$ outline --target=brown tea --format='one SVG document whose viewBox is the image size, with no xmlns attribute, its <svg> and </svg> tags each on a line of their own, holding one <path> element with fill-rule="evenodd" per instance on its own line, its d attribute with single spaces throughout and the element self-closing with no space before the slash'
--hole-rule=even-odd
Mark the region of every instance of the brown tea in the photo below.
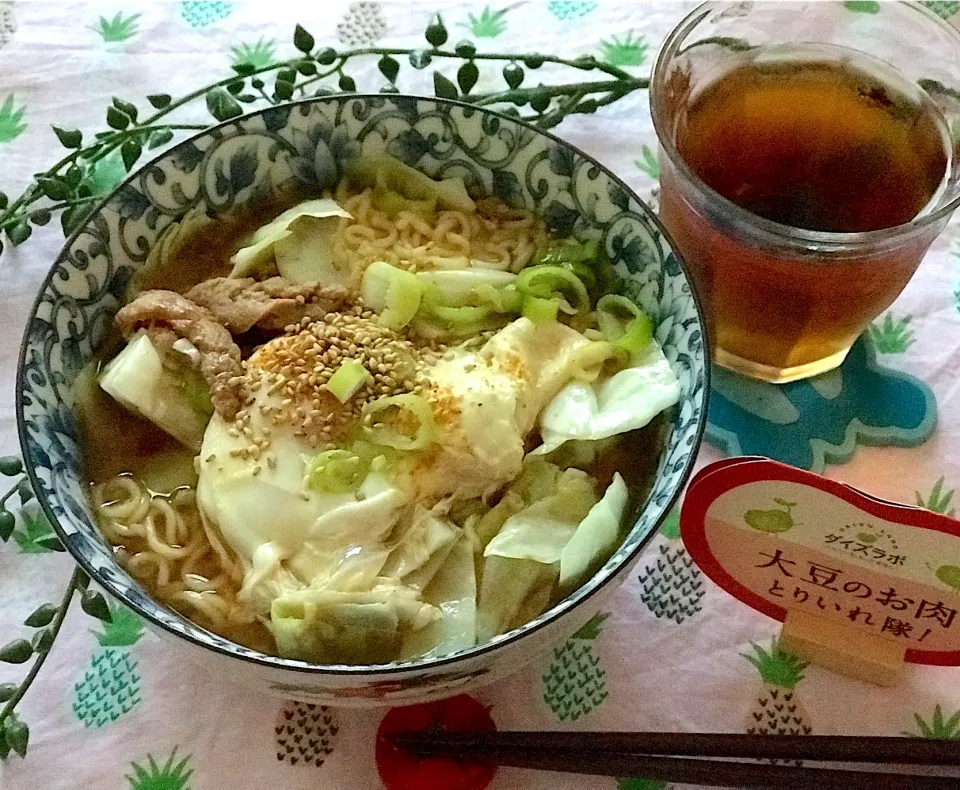
<svg viewBox="0 0 960 790">
<path fill-rule="evenodd" d="M 714 191 L 757 216 L 806 231 L 861 232 L 908 224 L 936 200 L 950 165 L 949 138 L 943 116 L 930 98 L 887 66 L 840 48 L 809 48 L 806 60 L 794 48 L 790 59 L 761 51 L 690 95 L 675 124 L 675 145 L 682 161 Z M 816 241 L 792 234 L 762 235 L 708 194 L 694 190 L 687 178 L 662 154 L 660 215 L 706 299 L 717 362 L 771 381 L 788 381 L 836 366 L 867 323 L 884 310 L 904 288 L 936 233 L 907 233 L 867 250 L 825 254 Z"/>
<path fill-rule="evenodd" d="M 928 204 L 945 177 L 948 159 L 945 144 L 945 124 L 937 108 L 916 89 L 909 91 L 879 81 L 875 75 L 858 67 L 854 59 L 828 61 L 753 61 L 725 74 L 695 97 L 677 129 L 676 144 L 681 157 L 706 184 L 738 205 L 759 216 L 793 227 L 826 232 L 860 232 L 891 227 L 910 221 Z"/>
</svg>

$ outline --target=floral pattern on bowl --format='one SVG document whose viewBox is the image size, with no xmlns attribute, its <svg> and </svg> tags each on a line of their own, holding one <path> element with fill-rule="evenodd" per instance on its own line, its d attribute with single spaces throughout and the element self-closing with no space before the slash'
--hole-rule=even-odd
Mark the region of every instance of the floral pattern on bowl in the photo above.
<svg viewBox="0 0 960 790">
<path fill-rule="evenodd" d="M 42 287 L 25 332 L 18 379 L 18 415 L 23 454 L 40 501 L 68 549 L 99 584 L 146 618 L 160 634 L 200 661 L 255 680 L 257 687 L 282 695 L 338 704 L 393 704 L 439 697 L 505 676 L 587 621 L 627 574 L 687 480 L 702 435 L 708 388 L 704 332 L 695 298 L 679 261 L 673 254 L 652 211 L 600 164 L 558 139 L 508 117 L 455 102 L 395 95 L 340 95 L 287 104 L 229 121 L 173 148 L 129 177 L 68 241 Z M 156 602 L 117 565 L 96 527 L 88 502 L 72 394 L 76 378 L 105 337 L 134 273 L 141 267 L 169 224 L 196 210 L 219 216 L 295 185 L 318 189 L 332 186 L 351 159 L 386 152 L 435 177 L 461 176 L 470 188 L 537 211 L 556 234 L 600 239 L 623 279 L 624 290 L 654 318 L 657 336 L 682 383 L 682 392 L 651 493 L 627 539 L 593 579 L 573 595 L 523 627 L 456 656 L 371 667 L 320 667 L 265 655 L 222 639 Z"/>
</svg>

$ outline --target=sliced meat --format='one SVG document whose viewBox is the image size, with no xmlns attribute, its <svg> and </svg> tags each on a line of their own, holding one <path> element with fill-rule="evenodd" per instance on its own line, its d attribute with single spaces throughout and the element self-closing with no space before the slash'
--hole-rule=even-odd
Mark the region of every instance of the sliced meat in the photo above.
<svg viewBox="0 0 960 790">
<path fill-rule="evenodd" d="M 144 328 L 154 347 L 159 354 L 164 367 L 174 371 L 181 367 L 183 363 L 183 355 L 177 352 L 173 345 L 181 338 L 171 327 L 158 324 L 150 324 Z"/>
<path fill-rule="evenodd" d="M 338 285 L 320 285 L 316 283 L 297 284 L 280 277 L 274 277 L 261 281 L 250 278 L 214 278 L 200 283 L 187 292 L 186 297 L 196 304 L 208 309 L 216 319 L 234 334 L 244 334 L 255 327 L 268 332 L 282 332 L 287 326 L 297 323 L 303 318 L 320 319 L 330 312 L 341 308 L 349 296 L 347 289 Z"/>
<path fill-rule="evenodd" d="M 246 400 L 241 354 L 229 331 L 217 321 L 209 310 L 172 291 L 153 290 L 142 293 L 117 313 L 116 324 L 123 336 L 128 338 L 140 328 L 145 328 L 158 343 L 158 349 L 163 353 L 172 347 L 171 334 L 187 339 L 197 348 L 201 356 L 200 371 L 210 386 L 214 408 L 226 421 L 233 421 Z"/>
</svg>

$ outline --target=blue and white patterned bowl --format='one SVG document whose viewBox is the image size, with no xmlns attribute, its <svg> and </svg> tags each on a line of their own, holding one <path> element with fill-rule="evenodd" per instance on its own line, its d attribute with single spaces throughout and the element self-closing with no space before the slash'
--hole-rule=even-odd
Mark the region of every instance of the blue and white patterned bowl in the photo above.
<svg viewBox="0 0 960 790">
<path fill-rule="evenodd" d="M 654 213 L 615 176 L 591 158 L 553 136 L 506 116 L 451 101 L 393 95 L 342 95 L 284 105 L 232 120 L 178 145 L 138 171 L 115 190 L 68 241 L 42 287 L 25 331 L 18 377 L 18 429 L 28 472 L 41 504 L 67 549 L 96 582 L 145 618 L 161 637 L 199 662 L 248 680 L 252 686 L 284 695 L 341 705 L 397 704 L 442 697 L 505 676 L 580 627 L 625 578 L 681 490 L 692 467 L 705 422 L 708 373 L 702 317 L 680 260 L 675 256 Z M 556 233 L 600 238 L 632 296 L 655 321 L 656 335 L 682 383 L 682 398 L 674 411 L 653 488 L 629 536 L 596 576 L 569 598 L 523 627 L 455 656 L 370 667 L 320 666 L 261 654 L 213 635 L 155 601 L 115 561 L 95 525 L 88 499 L 74 411 L 74 381 L 106 335 L 132 275 L 142 266 L 166 227 L 192 209 L 224 215 L 236 206 L 259 201 L 295 179 L 317 189 L 332 185 L 350 159 L 387 152 L 435 177 L 462 176 L 470 186 L 540 213 Z"/>
</svg>

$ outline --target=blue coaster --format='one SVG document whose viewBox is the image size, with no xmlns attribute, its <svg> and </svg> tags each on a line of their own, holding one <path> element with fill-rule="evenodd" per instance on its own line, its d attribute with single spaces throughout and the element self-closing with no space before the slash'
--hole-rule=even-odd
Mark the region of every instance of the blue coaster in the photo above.
<svg viewBox="0 0 960 790">
<path fill-rule="evenodd" d="M 760 455 L 821 474 L 828 464 L 844 464 L 851 458 L 857 445 L 912 447 L 922 444 L 935 430 L 937 419 L 936 401 L 929 387 L 914 377 L 877 364 L 873 345 L 863 336 L 854 345 L 840 368 L 810 379 L 781 385 L 755 381 L 718 367 L 713 367 L 706 440 L 731 455 Z"/>
</svg>

